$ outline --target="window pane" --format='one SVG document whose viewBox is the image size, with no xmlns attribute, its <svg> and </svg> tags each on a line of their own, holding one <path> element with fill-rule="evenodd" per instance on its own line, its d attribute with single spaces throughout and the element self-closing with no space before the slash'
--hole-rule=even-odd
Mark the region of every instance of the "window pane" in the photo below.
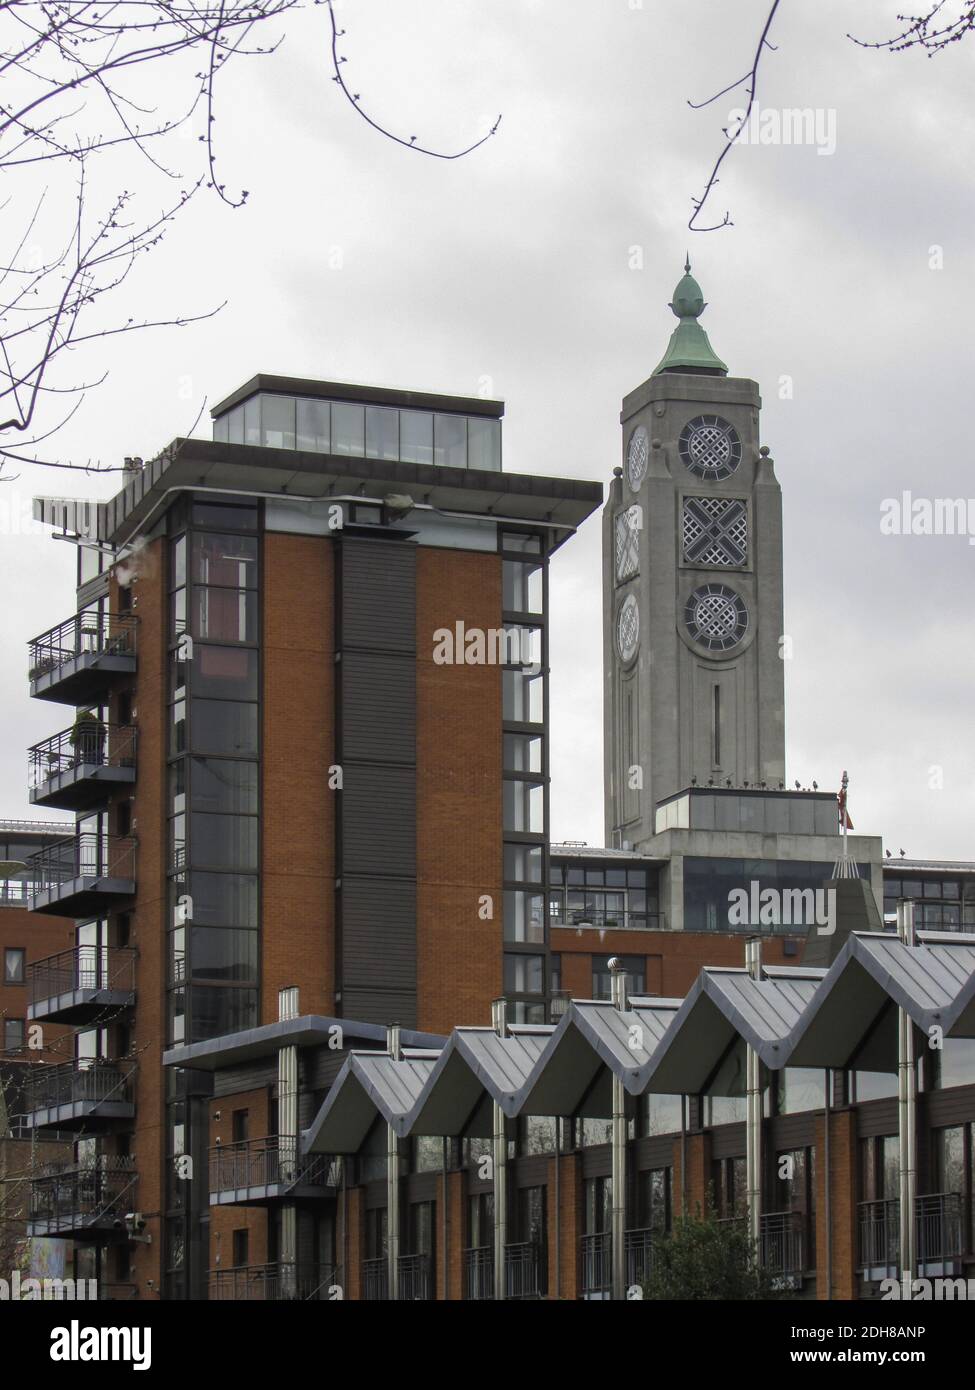
<svg viewBox="0 0 975 1390">
<path fill-rule="evenodd" d="M 544 898 L 542 894 L 509 890 L 504 892 L 504 940 L 511 942 L 536 944 L 544 941 Z"/>
<path fill-rule="evenodd" d="M 192 1041 L 200 1041 L 226 1033 L 239 1031 L 255 1026 L 257 1022 L 257 991 L 252 989 L 195 986 L 190 990 L 192 1021 Z"/>
<path fill-rule="evenodd" d="M 194 926 L 257 927 L 258 881 L 256 877 L 225 873 L 210 873 L 197 871 L 192 874 L 190 881 L 190 892 L 192 903 L 192 921 Z"/>
<path fill-rule="evenodd" d="M 257 638 L 257 595 L 245 590 L 196 586 L 192 591 L 192 635 L 197 639 L 230 642 L 255 642 Z"/>
<path fill-rule="evenodd" d="M 257 707 L 253 704 L 199 699 L 193 702 L 192 740 L 194 752 L 257 757 Z"/>
<path fill-rule="evenodd" d="M 524 734 L 504 734 L 504 771 L 542 773 L 542 755 L 543 747 L 541 737 Z"/>
<path fill-rule="evenodd" d="M 502 675 L 503 705 L 503 717 L 506 721 L 541 724 L 543 720 L 544 677 L 540 675 L 532 675 L 522 670 L 503 670 Z"/>
<path fill-rule="evenodd" d="M 6 984 L 24 984 L 25 972 L 25 948 L 6 948 L 4 955 L 4 980 Z"/>
<path fill-rule="evenodd" d="M 364 456 L 364 407 L 340 403 L 332 403 L 332 452 L 336 454 Z"/>
<path fill-rule="evenodd" d="M 191 943 L 190 966 L 192 978 L 204 978 L 228 982 L 254 982 L 257 978 L 258 932 L 216 928 L 194 928 L 190 934 Z"/>
<path fill-rule="evenodd" d="M 261 402 L 259 396 L 254 396 L 243 403 L 244 415 L 244 443 L 248 445 L 260 445 L 261 441 L 260 419 L 261 413 Z"/>
<path fill-rule="evenodd" d="M 539 955 L 504 954 L 504 987 L 506 992 L 522 994 L 539 994 L 544 992 L 544 957 Z"/>
<path fill-rule="evenodd" d="M 501 428 L 499 420 L 470 417 L 468 421 L 468 468 L 487 471 L 501 471 Z"/>
<path fill-rule="evenodd" d="M 189 854 L 193 865 L 240 870 L 257 869 L 258 822 L 256 817 L 193 813 L 190 818 L 190 837 Z"/>
<path fill-rule="evenodd" d="M 186 536 L 183 535 L 173 541 L 171 549 L 172 563 L 171 587 L 176 588 L 186 584 Z"/>
<path fill-rule="evenodd" d="M 433 418 L 430 414 L 405 410 L 400 412 L 400 457 L 404 461 L 430 465 L 433 461 Z"/>
<path fill-rule="evenodd" d="M 297 399 L 297 449 L 315 452 L 330 452 L 330 406 L 328 402 L 308 399 Z"/>
<path fill-rule="evenodd" d="M 229 435 L 228 418 L 226 414 L 213 421 L 213 442 L 228 442 Z"/>
<path fill-rule="evenodd" d="M 366 407 L 366 457 L 394 460 L 399 458 L 399 419 L 397 410 L 374 407 Z"/>
<path fill-rule="evenodd" d="M 537 883 L 542 882 L 542 847 L 519 844 L 505 844 L 504 849 L 504 876 L 506 881 Z"/>
<path fill-rule="evenodd" d="M 197 757 L 192 759 L 192 809 L 198 811 L 225 812 L 256 815 L 258 808 L 258 768 L 256 762 L 243 762 L 226 759 L 208 759 Z"/>
<path fill-rule="evenodd" d="M 434 461 L 436 465 L 462 468 L 466 468 L 467 460 L 467 421 L 465 417 L 438 414 L 434 418 Z"/>
<path fill-rule="evenodd" d="M 262 441 L 265 446 L 277 448 L 295 449 L 295 398 L 265 394 L 261 398 Z"/>
<path fill-rule="evenodd" d="M 507 612 L 520 612 L 541 613 L 543 608 L 542 566 L 510 560 L 503 560 L 503 609 Z"/>
<path fill-rule="evenodd" d="M 257 505 L 238 505 L 207 502 L 198 500 L 194 502 L 192 515 L 194 525 L 221 530 L 226 529 L 253 531 L 257 529 Z"/>
<path fill-rule="evenodd" d="M 239 588 L 257 587 L 257 539 L 251 536 L 228 534 L 194 534 L 192 544 L 193 559 L 192 564 L 193 578 L 196 583 Z M 174 584 L 185 581 L 185 568 L 183 580 L 174 579 Z"/>
<path fill-rule="evenodd" d="M 242 405 L 238 405 L 228 413 L 228 438 L 231 443 L 240 444 L 244 442 L 244 410 Z"/>
<path fill-rule="evenodd" d="M 503 784 L 503 828 L 507 831 L 540 834 L 544 831 L 544 790 L 543 785 L 511 780 L 505 780 Z"/>
<path fill-rule="evenodd" d="M 195 644 L 192 662 L 188 662 L 191 692 L 195 695 L 225 697 L 229 699 L 257 699 L 257 684 L 258 656 L 254 649 L 206 646 Z M 194 747 L 199 751 L 221 751 L 216 749 L 198 749 L 194 737 Z M 194 722 L 196 717 L 196 703 L 192 706 Z"/>
</svg>

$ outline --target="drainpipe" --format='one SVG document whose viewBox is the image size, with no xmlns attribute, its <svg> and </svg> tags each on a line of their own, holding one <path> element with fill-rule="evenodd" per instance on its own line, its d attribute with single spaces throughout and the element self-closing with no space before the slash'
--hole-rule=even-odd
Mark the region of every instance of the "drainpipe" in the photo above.
<svg viewBox="0 0 975 1390">
<path fill-rule="evenodd" d="M 448 1189 L 448 1168 L 449 1138 L 445 1135 L 442 1139 L 442 1219 L 441 1223 L 442 1237 L 443 1294 L 444 1301 L 449 1299 L 449 1257 L 448 1252 L 449 1230 L 448 1203 L 449 1198 Z"/>
<path fill-rule="evenodd" d="M 280 1048 L 278 1055 L 278 1179 L 284 1184 L 294 1181 L 297 1176 L 298 1111 L 298 1064 L 296 1046 Z M 282 1206 L 280 1220 L 279 1257 L 281 1284 L 281 1297 L 292 1300 L 297 1294 L 297 1212 L 294 1203 L 288 1202 Z M 293 987 L 279 990 L 279 1021 L 298 1017 L 298 989 Z"/>
<path fill-rule="evenodd" d="M 916 1121 L 917 1099 L 917 1077 L 913 1023 L 907 1011 L 899 1007 L 898 1012 L 898 1123 L 900 1170 L 899 1189 L 900 1263 L 902 1280 L 906 1289 L 911 1289 L 917 1266 L 915 1211 L 917 1190 L 917 1138 Z M 913 902 L 903 901 L 897 904 L 897 927 L 899 939 L 908 947 L 915 947 L 915 915 Z"/>
<path fill-rule="evenodd" d="M 625 1095 L 622 1077 L 614 1071 L 612 1077 L 612 1220 L 611 1224 L 612 1296 L 614 1300 L 626 1300 L 625 1232 L 626 1228 L 627 1142 L 627 1129 Z M 609 961 L 611 977 L 611 996 L 613 1007 L 622 1013 L 626 1006 L 626 975 L 621 962 L 616 956 Z"/>
<path fill-rule="evenodd" d="M 500 1104 L 495 1100 L 492 1105 L 493 1124 L 492 1128 L 494 1208 L 493 1215 L 494 1243 L 494 1299 L 503 1300 L 506 1295 L 507 1194 L 507 1150 L 506 1117 Z M 503 998 L 492 1001 L 492 1025 L 497 1035 L 501 1038 L 507 1037 L 507 1021 L 506 1002 Z"/>
<path fill-rule="evenodd" d="M 398 1137 L 391 1122 L 387 1127 L 387 1291 L 389 1301 L 397 1301 L 399 1297 L 400 1215 L 400 1186 Z M 387 1028 L 387 1050 L 391 1059 L 399 1061 L 402 1057 L 399 1024 L 393 1024 Z"/>
<path fill-rule="evenodd" d="M 826 1301 L 832 1301 L 833 1293 L 833 1270 L 832 1266 L 833 1244 L 832 1232 L 831 1165 L 831 1154 L 832 1082 L 833 1074 L 830 1069 L 825 1069 L 825 1123 L 824 1146 L 824 1177 L 825 1181 L 824 1198 L 824 1211 L 826 1246 Z"/>
<path fill-rule="evenodd" d="M 758 1252 L 761 1233 L 763 1156 L 762 1151 L 762 1096 L 760 1060 L 756 1050 L 749 1045 L 746 1049 L 746 1164 L 749 1237 Z M 762 943 L 760 938 L 752 938 L 746 942 L 745 953 L 746 968 L 751 978 L 757 981 L 762 979 Z"/>
<path fill-rule="evenodd" d="M 562 1116 L 557 1116 L 555 1120 L 555 1264 L 555 1300 L 561 1300 L 561 1229 L 562 1217 L 560 1179 L 562 1136 Z"/>
</svg>

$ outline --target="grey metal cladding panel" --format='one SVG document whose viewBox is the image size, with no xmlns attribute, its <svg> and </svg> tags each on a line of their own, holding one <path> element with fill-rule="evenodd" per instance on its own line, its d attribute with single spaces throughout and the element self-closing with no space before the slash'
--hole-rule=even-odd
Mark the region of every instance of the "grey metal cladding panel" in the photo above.
<svg viewBox="0 0 975 1390">
<path fill-rule="evenodd" d="M 375 540 L 360 541 L 346 538 L 341 541 L 341 640 L 343 651 L 350 647 L 414 654 L 416 649 L 416 549 L 410 544 Z"/>
<path fill-rule="evenodd" d="M 343 761 L 343 788 L 340 802 L 342 875 L 373 876 L 378 867 L 385 876 L 414 878 L 416 873 L 416 775 L 413 767 L 371 766 Z"/>
<path fill-rule="evenodd" d="M 412 655 L 373 651 L 345 650 L 340 665 L 341 696 L 341 756 L 344 762 L 360 759 L 401 764 L 416 764 L 416 664 Z"/>
<path fill-rule="evenodd" d="M 371 1015 L 361 1015 L 349 1006 L 349 990 L 410 991 L 416 987 L 416 897 L 414 884 L 394 881 L 346 879 L 342 887 L 343 1011 L 348 1017 L 374 1021 Z M 390 1020 L 407 1024 L 406 1018 Z"/>
<path fill-rule="evenodd" d="M 277 1060 L 274 1055 L 246 1065 L 217 1070 L 214 1074 L 214 1096 L 226 1096 L 255 1090 L 275 1084 L 277 1080 Z"/>
<path fill-rule="evenodd" d="M 399 1023 L 406 1027 L 416 1026 L 416 1002 L 415 993 L 410 991 L 382 991 L 375 989 L 346 987 L 343 993 L 343 1003 L 349 1015 L 363 1021 L 381 1024 Z"/>
</svg>

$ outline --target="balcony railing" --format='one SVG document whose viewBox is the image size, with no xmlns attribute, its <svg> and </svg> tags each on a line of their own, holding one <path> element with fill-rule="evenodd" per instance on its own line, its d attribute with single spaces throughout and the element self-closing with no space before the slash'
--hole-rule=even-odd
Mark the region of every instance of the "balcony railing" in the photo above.
<svg viewBox="0 0 975 1390">
<path fill-rule="evenodd" d="M 137 620 L 133 615 L 107 614 L 89 610 L 75 615 L 29 642 L 29 677 L 34 696 L 80 704 L 87 702 L 116 675 L 130 673 L 135 667 Z"/>
<path fill-rule="evenodd" d="M 113 725 L 91 720 L 81 722 L 31 747 L 28 752 L 28 778 L 32 803 L 72 810 L 84 810 L 97 803 L 115 784 L 135 782 L 137 729 L 130 725 Z"/>
<path fill-rule="evenodd" d="M 72 1022 L 83 1022 L 111 1007 L 124 1007 L 135 1001 L 135 948 L 82 945 L 27 965 L 27 980 L 30 991 L 29 1019 L 56 1018 Z"/>
<path fill-rule="evenodd" d="M 651 1228 L 645 1228 L 625 1231 L 625 1253 L 626 1281 L 627 1287 L 642 1286 L 649 1278 L 652 1272 L 654 1241 L 660 1233 Z"/>
<path fill-rule="evenodd" d="M 510 1300 L 534 1299 L 540 1297 L 542 1265 L 540 1247 L 536 1241 L 507 1244 L 505 1253 L 506 1298 Z M 469 1247 L 463 1251 L 464 1297 L 470 1301 L 492 1300 L 494 1296 L 494 1246 Z"/>
<path fill-rule="evenodd" d="M 610 1232 L 603 1232 L 582 1236 L 582 1293 L 584 1298 L 595 1299 L 604 1299 L 609 1298 L 612 1286 L 612 1236 Z"/>
<path fill-rule="evenodd" d="M 28 1068 L 26 1082 L 26 1107 L 29 1121 L 36 1127 L 43 1125 L 71 1126 L 72 1121 L 84 1121 L 89 1126 L 93 1120 L 127 1118 L 133 1111 L 133 1067 L 99 1062 L 88 1064 L 72 1062 L 55 1065 L 37 1065 Z"/>
<path fill-rule="evenodd" d="M 210 1193 L 215 1194 L 233 1193 L 241 1201 L 249 1196 L 254 1200 L 270 1195 L 268 1189 L 291 1191 L 299 1187 L 320 1189 L 323 1195 L 336 1185 L 337 1178 L 334 1158 L 324 1154 L 301 1155 L 296 1138 L 269 1136 L 220 1146 L 210 1149 Z"/>
<path fill-rule="evenodd" d="M 106 904 L 102 900 L 134 892 L 136 852 L 136 840 L 130 837 L 84 832 L 56 842 L 30 856 L 27 868 L 34 881 L 30 905 L 33 910 L 56 910 L 61 907 L 77 909 L 79 915 L 90 907 L 95 910 Z"/>
<path fill-rule="evenodd" d="M 760 1265 L 775 1279 L 791 1285 L 801 1282 L 806 1260 L 805 1237 L 806 1216 L 794 1210 L 773 1213 L 763 1213 L 760 1222 L 759 1255 Z"/>
<path fill-rule="evenodd" d="M 915 1226 L 918 1268 L 920 1272 L 943 1273 L 962 1259 L 962 1198 L 954 1192 L 918 1196 L 915 1208 Z M 900 1201 L 892 1198 L 860 1203 L 859 1211 L 860 1267 L 872 1278 L 892 1276 L 900 1271 Z"/>
<path fill-rule="evenodd" d="M 591 910 L 571 908 L 566 910 L 562 916 L 553 916 L 551 923 L 552 928 L 568 928 L 577 929 L 594 928 L 598 930 L 642 931 L 666 931 L 666 914 L 662 912 L 617 911 L 596 909 Z"/>
<path fill-rule="evenodd" d="M 271 1263 L 262 1265 L 211 1270 L 209 1274 L 209 1299 L 218 1301 L 330 1301 L 329 1290 L 341 1285 L 341 1274 L 337 1268 L 325 1268 L 310 1272 L 299 1266 Z"/>
<path fill-rule="evenodd" d="M 29 1201 L 29 1232 L 30 1236 L 111 1233 L 124 1232 L 124 1216 L 135 1209 L 135 1194 L 138 1180 L 135 1156 L 100 1156 L 89 1164 L 53 1164 L 43 1168 L 31 1179 Z"/>
<path fill-rule="evenodd" d="M 399 1301 L 426 1301 L 432 1298 L 432 1273 L 430 1256 L 426 1254 L 416 1254 L 399 1257 Z M 384 1256 L 364 1261 L 362 1271 L 362 1289 L 364 1301 L 384 1301 L 388 1299 L 388 1259 Z"/>
<path fill-rule="evenodd" d="M 34 884 L 25 880 L 12 879 L 0 882 L 0 907 L 28 907 L 30 898 L 36 890 Z"/>
</svg>

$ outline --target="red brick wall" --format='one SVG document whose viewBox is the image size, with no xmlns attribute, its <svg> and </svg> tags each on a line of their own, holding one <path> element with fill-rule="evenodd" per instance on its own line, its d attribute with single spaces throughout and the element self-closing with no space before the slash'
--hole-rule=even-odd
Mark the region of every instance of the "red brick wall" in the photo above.
<svg viewBox="0 0 975 1390">
<path fill-rule="evenodd" d="M 248 1229 L 248 1265 L 266 1264 L 268 1258 L 267 1213 L 259 1208 L 231 1205 L 210 1207 L 210 1249 L 208 1267 L 210 1271 L 230 1268 L 233 1264 L 233 1231 Z M 248 1134 L 251 1139 L 261 1138 L 269 1134 L 269 1108 L 271 1101 L 268 1088 L 262 1088 L 220 1097 L 210 1102 L 208 1148 L 212 1150 L 219 1141 L 225 1145 L 233 1143 L 233 1111 L 243 1109 L 249 1111 Z M 209 1192 L 209 1172 L 202 1177 Z"/>
<path fill-rule="evenodd" d="M 264 540 L 264 666 L 262 840 L 263 894 L 262 923 L 262 1023 L 278 1020 L 278 989 L 298 984 L 300 1013 L 334 1015 L 334 796 L 328 785 L 334 750 L 334 567 L 332 542 L 323 538 L 267 533 Z"/>
<path fill-rule="evenodd" d="M 852 1109 L 833 1112 L 831 1117 L 830 1142 L 832 1265 L 832 1299 L 851 1299 L 857 1297 L 857 1209 L 858 1154 L 856 1114 Z M 817 1282 L 817 1299 L 827 1299 L 826 1258 L 827 1244 L 826 1211 L 825 1115 L 816 1118 L 815 1142 L 816 1202 L 816 1246 L 819 1275 Z"/>
<path fill-rule="evenodd" d="M 417 555 L 417 917 L 418 1028 L 445 1033 L 454 1025 L 489 1023 L 491 1000 L 502 992 L 502 810 L 501 676 L 498 666 L 436 665 L 433 660 L 434 632 L 463 620 L 466 628 L 497 629 L 501 623 L 501 561 L 494 555 L 421 548 Z M 483 921 L 478 914 L 479 899 L 486 894 L 493 900 L 493 919 Z"/>
<path fill-rule="evenodd" d="M 26 907 L 0 907 L 0 1052 L 3 1044 L 2 1022 L 8 1018 L 25 1020 L 25 1039 L 30 1039 L 32 1025 L 26 1022 L 31 993 L 29 978 L 25 969 L 25 983 L 18 985 L 4 985 L 3 962 L 5 948 L 25 949 L 27 966 L 48 956 L 73 948 L 75 941 L 74 920 L 29 912 Z M 44 1021 L 37 1025 L 42 1031 L 34 1035 L 42 1044 L 42 1048 L 25 1051 L 24 1059 L 32 1063 L 55 1063 L 71 1060 L 73 1052 L 72 1040 L 74 1029 Z"/>
</svg>

